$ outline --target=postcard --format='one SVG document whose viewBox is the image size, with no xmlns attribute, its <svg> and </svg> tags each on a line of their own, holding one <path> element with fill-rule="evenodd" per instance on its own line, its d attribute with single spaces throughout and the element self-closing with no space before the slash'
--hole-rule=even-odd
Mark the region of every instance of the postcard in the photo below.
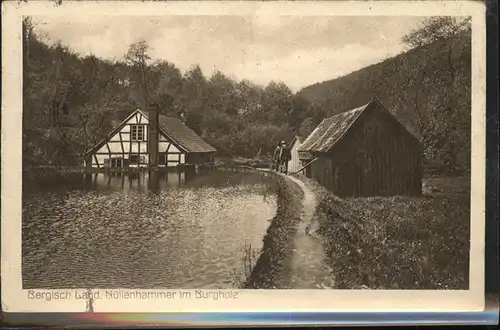
<svg viewBox="0 0 500 330">
<path fill-rule="evenodd" d="M 484 307 L 485 164 L 485 5 L 474 1 L 306 1 L 294 2 L 170 1 L 11 1 L 2 3 L 2 246 L 1 253 L 2 309 L 6 312 L 153 312 L 404 311 L 481 311 Z"/>
</svg>

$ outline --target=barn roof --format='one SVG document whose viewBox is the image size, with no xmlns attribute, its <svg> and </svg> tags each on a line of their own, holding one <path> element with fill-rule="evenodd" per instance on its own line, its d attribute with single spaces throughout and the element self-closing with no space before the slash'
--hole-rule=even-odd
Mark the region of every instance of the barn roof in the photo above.
<svg viewBox="0 0 500 330">
<path fill-rule="evenodd" d="M 168 117 L 160 114 L 159 119 L 159 127 L 162 132 L 173 140 L 188 152 L 195 153 L 199 153 L 214 152 L 217 150 L 202 139 L 202 138 L 187 126 L 179 119 L 174 117 Z"/>
<path fill-rule="evenodd" d="M 302 144 L 298 151 L 305 152 L 328 152 L 345 135 L 360 116 L 370 105 L 376 103 L 385 109 L 385 107 L 379 103 L 375 98 L 366 104 L 357 108 L 324 119 L 306 139 Z M 415 138 L 416 137 L 403 126 L 410 135 Z M 402 125 L 394 116 L 395 121 Z M 386 111 L 390 114 L 389 110 Z"/>
<path fill-rule="evenodd" d="M 368 104 L 346 112 L 341 113 L 323 120 L 307 138 L 302 144 L 298 151 L 319 152 L 326 152 L 334 145 L 338 142 L 368 105 Z"/>
</svg>

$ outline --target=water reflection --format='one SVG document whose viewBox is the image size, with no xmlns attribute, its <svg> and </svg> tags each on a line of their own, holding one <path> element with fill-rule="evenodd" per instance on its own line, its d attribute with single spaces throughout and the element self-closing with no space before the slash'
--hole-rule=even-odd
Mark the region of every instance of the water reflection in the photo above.
<svg viewBox="0 0 500 330">
<path fill-rule="evenodd" d="M 124 173 L 120 172 L 110 173 L 82 174 L 84 182 L 84 187 L 89 189 L 96 188 L 110 188 L 124 190 L 135 189 L 144 190 L 148 189 L 154 191 L 159 191 L 163 189 L 181 187 L 201 174 L 190 171 L 172 171 L 170 172 L 144 172 Z"/>
<path fill-rule="evenodd" d="M 47 188 L 37 188 L 23 194 L 23 287 L 28 288 L 103 287 L 153 288 L 158 287 L 181 288 L 223 288 L 232 286 L 233 270 L 241 270 L 244 246 L 249 245 L 259 248 L 268 225 L 276 210 L 276 196 L 269 192 L 268 183 L 256 173 L 192 172 L 160 172 L 152 174 L 143 173 L 117 173 L 71 176 L 59 179 Z"/>
</svg>

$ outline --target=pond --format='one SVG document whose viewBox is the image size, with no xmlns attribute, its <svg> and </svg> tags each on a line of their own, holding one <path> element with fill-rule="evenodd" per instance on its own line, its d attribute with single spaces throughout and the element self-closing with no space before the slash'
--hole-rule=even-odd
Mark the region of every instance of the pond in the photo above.
<svg viewBox="0 0 500 330">
<path fill-rule="evenodd" d="M 189 173 L 180 172 L 160 173 L 154 190 L 150 186 L 147 173 L 123 174 L 80 174 L 62 177 L 28 188 L 26 181 L 23 193 L 23 239 L 22 254 L 23 288 L 32 288 L 233 288 L 244 280 L 246 264 L 243 260 L 250 250 L 258 251 L 262 246 L 262 239 L 277 209 L 276 197 L 271 180 L 255 172 L 215 172 Z"/>
</svg>

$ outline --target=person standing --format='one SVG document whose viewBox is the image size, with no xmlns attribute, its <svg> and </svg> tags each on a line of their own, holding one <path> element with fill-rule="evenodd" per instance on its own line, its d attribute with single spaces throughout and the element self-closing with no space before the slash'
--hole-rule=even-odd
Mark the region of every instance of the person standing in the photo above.
<svg viewBox="0 0 500 330">
<path fill-rule="evenodd" d="M 281 170 L 280 172 L 284 174 L 288 174 L 288 161 L 290 160 L 291 156 L 290 150 L 287 148 L 285 140 L 281 142 L 280 151 L 280 156 Z"/>
<path fill-rule="evenodd" d="M 278 144 L 275 149 L 274 153 L 273 158 L 274 163 L 276 172 L 279 172 L 280 168 L 280 158 L 281 148 L 281 144 Z"/>
</svg>

